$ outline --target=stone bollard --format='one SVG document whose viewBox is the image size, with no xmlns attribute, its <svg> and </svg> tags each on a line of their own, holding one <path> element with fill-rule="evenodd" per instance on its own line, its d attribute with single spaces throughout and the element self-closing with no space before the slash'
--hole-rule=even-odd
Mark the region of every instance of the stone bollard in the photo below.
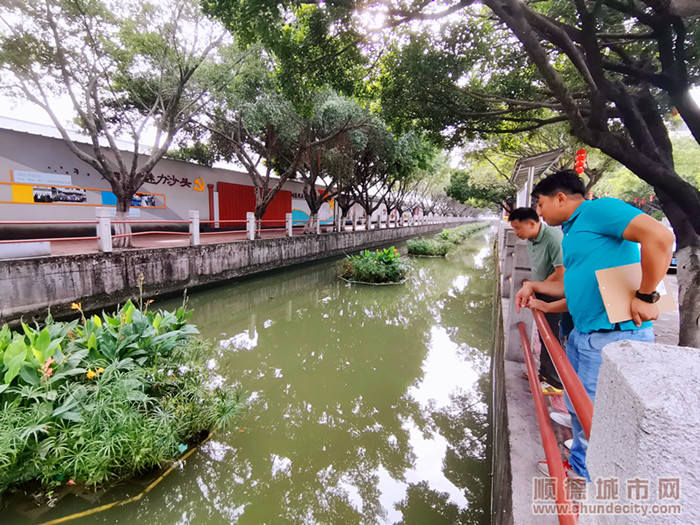
<svg viewBox="0 0 700 525">
<path fill-rule="evenodd" d="M 590 442 L 586 458 L 586 465 L 592 481 L 588 486 L 587 503 L 594 504 L 645 507 L 650 509 L 646 517 L 632 511 L 620 514 L 605 513 L 593 515 L 582 514 L 579 523 L 583 525 L 666 523 L 679 524 L 700 523 L 700 462 L 695 449 L 700 440 L 700 349 L 634 341 L 620 341 L 605 346 L 598 381 Z M 597 486 L 607 486 L 603 499 L 598 499 Z M 652 514 L 654 507 L 665 507 L 666 514 Z"/>
<path fill-rule="evenodd" d="M 110 209 L 99 207 L 96 210 L 97 225 L 98 247 L 99 252 L 112 252 L 112 241 L 111 226 Z"/>
<path fill-rule="evenodd" d="M 284 216 L 286 217 L 286 236 L 288 237 L 292 237 L 293 235 L 293 224 L 292 213 L 288 213 Z"/>
<path fill-rule="evenodd" d="M 189 210 L 189 216 L 190 222 L 189 226 L 190 238 L 190 246 L 196 246 L 200 244 L 200 223 L 199 210 Z"/>
<path fill-rule="evenodd" d="M 255 218 L 255 214 L 252 212 L 246 212 L 246 220 L 247 240 L 254 240 L 255 238 L 256 223 Z"/>
</svg>

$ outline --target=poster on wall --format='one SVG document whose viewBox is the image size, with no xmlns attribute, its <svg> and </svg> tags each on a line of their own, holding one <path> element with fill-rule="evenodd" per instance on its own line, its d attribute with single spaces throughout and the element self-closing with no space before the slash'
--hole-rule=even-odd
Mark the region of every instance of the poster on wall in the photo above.
<svg viewBox="0 0 700 525">
<path fill-rule="evenodd" d="M 11 170 L 11 179 L 13 183 L 32 184 L 52 185 L 61 186 L 72 186 L 72 180 L 70 175 L 66 175 L 54 173 L 31 172 L 16 170 Z"/>
<path fill-rule="evenodd" d="M 153 208 L 165 208 L 165 195 L 161 194 L 141 193 L 137 193 L 132 198 L 131 205 L 130 203 L 131 208 L 142 208 L 146 207 Z M 101 190 L 101 204 L 104 206 L 117 206 L 117 200 L 116 196 L 113 192 L 106 190 Z"/>
<path fill-rule="evenodd" d="M 80 188 L 62 188 L 39 186 L 33 186 L 33 201 L 36 203 L 83 203 L 87 202 L 87 190 Z"/>
<path fill-rule="evenodd" d="M 135 194 L 132 198 L 131 207 L 157 207 L 155 195 L 151 194 Z"/>
</svg>

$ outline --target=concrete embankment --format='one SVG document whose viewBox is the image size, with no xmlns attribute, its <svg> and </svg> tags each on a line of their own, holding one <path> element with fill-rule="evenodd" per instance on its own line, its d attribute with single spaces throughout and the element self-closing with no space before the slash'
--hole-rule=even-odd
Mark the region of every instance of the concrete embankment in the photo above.
<svg viewBox="0 0 700 525">
<path fill-rule="evenodd" d="M 54 316 L 69 314 L 71 302 L 81 302 L 85 311 L 107 308 L 139 294 L 139 276 L 143 274 L 143 293 L 146 298 L 176 293 L 266 271 L 387 245 L 423 235 L 427 235 L 471 221 L 460 222 L 438 223 L 408 227 L 337 233 L 325 233 L 319 235 L 180 247 L 126 250 L 104 253 L 38 257 L 25 259 L 0 261 L 0 322 L 13 322 L 21 317 L 26 321 L 44 318 L 49 307 Z"/>
</svg>

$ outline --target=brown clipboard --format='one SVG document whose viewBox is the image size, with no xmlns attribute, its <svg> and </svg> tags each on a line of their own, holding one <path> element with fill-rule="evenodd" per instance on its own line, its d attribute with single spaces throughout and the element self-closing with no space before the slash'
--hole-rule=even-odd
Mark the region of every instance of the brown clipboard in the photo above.
<svg viewBox="0 0 700 525">
<path fill-rule="evenodd" d="M 600 292 L 610 323 L 616 323 L 632 319 L 630 304 L 641 282 L 641 263 L 631 264 L 595 271 L 598 282 Z M 676 304 L 665 276 L 657 287 L 660 297 L 656 304 L 660 313 L 676 310 Z"/>
</svg>

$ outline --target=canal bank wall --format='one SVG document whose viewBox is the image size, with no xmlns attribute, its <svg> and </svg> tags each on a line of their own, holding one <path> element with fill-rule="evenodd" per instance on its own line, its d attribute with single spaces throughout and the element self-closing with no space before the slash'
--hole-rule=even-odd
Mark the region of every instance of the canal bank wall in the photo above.
<svg viewBox="0 0 700 525">
<path fill-rule="evenodd" d="M 179 293 L 184 290 L 215 285 L 217 283 L 268 271 L 387 245 L 408 239 L 433 234 L 445 228 L 478 221 L 471 219 L 453 219 L 449 221 L 401 228 L 392 228 L 257 240 L 183 247 L 124 250 L 107 253 L 96 253 L 60 256 L 49 256 L 0 261 L 0 322 L 16 322 L 20 317 L 26 322 L 35 319 L 44 319 L 49 308 L 55 318 L 71 313 L 70 304 L 79 301 L 86 312 L 111 307 L 139 295 L 141 285 L 144 297 L 151 298 Z"/>
</svg>

